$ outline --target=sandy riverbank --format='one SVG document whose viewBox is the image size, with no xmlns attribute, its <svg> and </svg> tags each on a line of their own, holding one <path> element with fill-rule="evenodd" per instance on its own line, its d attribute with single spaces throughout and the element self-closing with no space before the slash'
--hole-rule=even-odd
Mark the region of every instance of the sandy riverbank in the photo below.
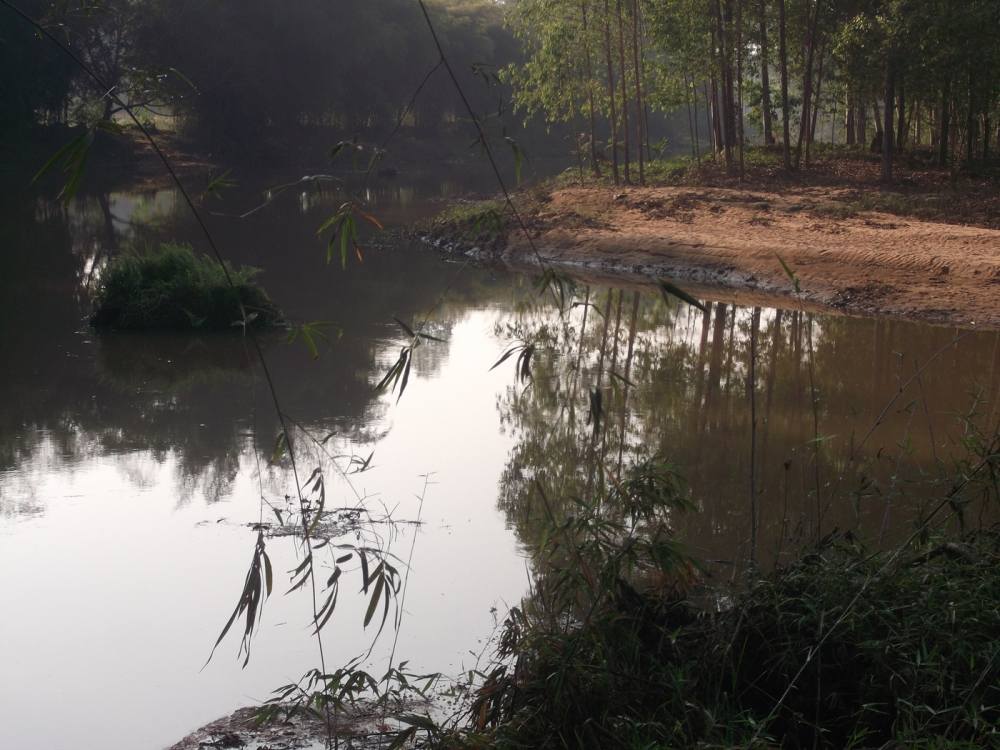
<svg viewBox="0 0 1000 750">
<path fill-rule="evenodd" d="M 672 278 L 675 283 L 729 295 L 779 299 L 796 295 L 779 256 L 798 277 L 804 304 L 860 314 L 879 314 L 937 322 L 1000 328 L 1000 230 L 935 222 L 865 210 L 864 191 L 828 186 L 800 186 L 787 190 L 701 187 L 613 188 L 602 186 L 563 188 L 535 195 L 526 214 L 535 247 L 545 262 L 597 272 Z M 497 246 L 497 258 L 515 265 L 538 262 L 525 236 L 508 224 Z"/>
</svg>

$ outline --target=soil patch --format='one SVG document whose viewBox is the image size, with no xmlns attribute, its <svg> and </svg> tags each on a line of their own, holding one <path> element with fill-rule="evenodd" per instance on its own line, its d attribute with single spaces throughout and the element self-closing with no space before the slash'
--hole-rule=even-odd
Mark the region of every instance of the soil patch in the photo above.
<svg viewBox="0 0 1000 750">
<path fill-rule="evenodd" d="M 545 199 L 528 204 L 527 220 L 534 245 L 546 263 L 595 271 L 672 278 L 677 282 L 729 291 L 798 298 L 798 302 L 850 313 L 880 314 L 950 324 L 1000 327 L 1000 230 L 981 226 L 966 226 L 859 209 L 858 191 L 827 185 L 812 185 L 776 190 L 717 187 L 563 187 L 546 194 Z M 538 264 L 526 237 L 508 223 L 499 242 L 488 243 L 494 257 L 514 265 Z M 801 290 L 798 296 L 781 260 L 795 273 Z M 473 249 L 441 241 L 439 233 L 437 243 L 463 252 Z M 475 248 L 482 256 L 482 242 Z"/>
</svg>

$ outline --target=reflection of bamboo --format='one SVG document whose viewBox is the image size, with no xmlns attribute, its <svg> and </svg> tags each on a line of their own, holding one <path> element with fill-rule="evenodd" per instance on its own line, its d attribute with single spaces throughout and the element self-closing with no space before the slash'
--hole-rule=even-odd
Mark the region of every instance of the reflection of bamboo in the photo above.
<svg viewBox="0 0 1000 750">
<path fill-rule="evenodd" d="M 1000 410 L 1000 379 L 997 378 L 998 367 L 1000 367 L 1000 331 L 995 334 L 994 352 L 989 383 L 995 384 L 994 391 L 990 397 L 992 402 L 992 406 L 989 419 L 986 425 L 987 430 L 992 425 L 997 425 L 997 417 Z"/>
<path fill-rule="evenodd" d="M 769 441 L 771 412 L 774 388 L 777 376 L 777 365 L 783 340 L 782 329 L 783 310 L 777 309 L 774 314 L 772 340 L 766 376 L 764 413 L 763 422 L 763 433 L 761 437 L 761 466 L 767 466 L 767 450 Z"/>
<path fill-rule="evenodd" d="M 704 391 L 704 370 L 706 359 L 706 350 L 713 303 L 709 301 L 705 306 L 702 317 L 702 325 L 695 376 L 695 392 L 692 404 L 694 420 L 691 420 L 697 425 L 697 417 L 700 413 Z"/>
<path fill-rule="evenodd" d="M 616 475 L 616 479 L 620 482 L 623 460 L 623 452 L 626 436 L 626 420 L 628 391 L 630 384 L 631 367 L 636 335 L 636 327 L 639 302 L 639 294 L 637 290 L 633 295 L 633 305 L 629 329 L 629 336 L 623 384 L 623 394 L 621 402 L 619 447 Z"/>
<path fill-rule="evenodd" d="M 604 323 L 598 361 L 597 378 L 594 392 L 601 393 L 603 370 L 608 330 L 610 319 L 612 291 L 608 291 L 603 318 Z M 585 497 L 589 499 L 593 488 L 596 452 L 596 440 L 599 428 L 600 415 L 590 414 L 594 422 L 588 453 L 588 476 Z"/>
<path fill-rule="evenodd" d="M 611 373 L 617 374 L 616 370 L 620 339 L 620 329 L 623 295 L 623 291 L 619 288 L 617 301 L 611 364 L 609 370 L 609 385 L 613 385 L 611 379 Z M 606 470 L 605 463 L 607 455 L 607 423 L 601 431 L 601 446 L 599 486 L 603 495 Z M 606 411 L 610 411 L 611 399 L 609 394 Z"/>
<path fill-rule="evenodd" d="M 756 463 L 756 430 L 757 426 L 756 409 L 756 369 L 757 347 L 757 331 L 759 324 L 761 311 L 759 307 L 754 307 L 752 315 L 750 333 L 750 353 L 748 387 L 750 407 L 750 462 L 749 481 L 751 520 L 751 562 L 756 565 L 757 557 L 758 513 L 755 467 Z"/>
<path fill-rule="evenodd" d="M 710 416 L 714 411 L 721 383 L 722 358 L 725 341 L 725 329 L 727 314 L 727 304 L 718 302 L 716 309 L 713 334 L 712 347 L 709 365 L 708 388 L 699 432 L 704 432 L 710 423 Z"/>
<path fill-rule="evenodd" d="M 818 397 L 815 383 L 813 333 L 813 317 L 810 313 L 807 318 L 808 366 L 813 425 L 814 471 L 815 489 L 816 527 L 816 537 L 817 543 L 822 536 L 822 515 L 820 485 L 820 446 L 818 424 Z"/>
<path fill-rule="evenodd" d="M 726 362 L 722 372 L 725 374 L 725 385 L 722 390 L 725 395 L 730 393 L 730 385 L 734 370 L 733 366 L 735 347 L 735 325 L 738 312 L 738 308 L 733 304 L 731 311 L 731 316 L 729 319 L 727 354 Z M 716 421 L 721 423 L 721 420 Z M 728 404 L 728 398 L 726 403 Z"/>
<path fill-rule="evenodd" d="M 583 319 L 581 325 L 575 369 L 572 380 L 571 393 L 569 401 L 569 427 L 571 430 L 575 423 L 575 409 L 582 364 L 582 357 L 584 340 L 590 303 L 590 295 L 591 291 L 589 285 L 586 288 L 585 300 L 583 307 Z"/>
</svg>

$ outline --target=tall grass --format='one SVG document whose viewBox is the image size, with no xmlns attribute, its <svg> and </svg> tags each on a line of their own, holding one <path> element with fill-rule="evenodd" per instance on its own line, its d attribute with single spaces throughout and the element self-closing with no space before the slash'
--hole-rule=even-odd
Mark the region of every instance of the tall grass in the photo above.
<svg viewBox="0 0 1000 750">
<path fill-rule="evenodd" d="M 188 245 L 164 244 L 155 249 L 127 254 L 113 260 L 102 273 L 95 298 L 91 324 L 121 329 L 223 329 L 242 324 L 244 309 L 249 323 L 256 325 L 274 325 L 280 318 L 280 312 L 262 289 L 251 281 L 258 271 L 250 267 L 229 268 L 233 283 L 229 283 L 223 270 L 213 258 L 197 255 Z"/>
</svg>

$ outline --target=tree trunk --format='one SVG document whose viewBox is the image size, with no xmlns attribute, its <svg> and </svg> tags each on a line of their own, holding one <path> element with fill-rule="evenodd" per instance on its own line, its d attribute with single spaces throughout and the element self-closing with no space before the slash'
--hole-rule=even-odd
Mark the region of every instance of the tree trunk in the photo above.
<svg viewBox="0 0 1000 750">
<path fill-rule="evenodd" d="M 975 151 L 975 147 L 977 139 L 977 127 L 978 123 L 976 118 L 975 101 L 974 76 L 970 69 L 969 75 L 968 96 L 968 103 L 966 129 L 966 163 L 971 165 Z"/>
<path fill-rule="evenodd" d="M 897 133 L 895 143 L 895 147 L 898 151 L 905 147 L 907 138 L 907 123 L 905 115 L 905 93 L 903 80 L 900 80 L 897 89 L 897 106 L 898 110 L 897 121 Z"/>
<path fill-rule="evenodd" d="M 947 166 L 949 161 L 949 149 L 950 109 L 950 89 L 951 83 L 950 78 L 946 78 L 942 93 L 940 119 L 938 164 L 942 167 Z"/>
<path fill-rule="evenodd" d="M 711 89 L 711 99 L 710 104 L 712 127 L 713 159 L 717 158 L 717 154 L 722 150 L 722 141 L 721 120 L 719 108 L 717 80 L 713 72 L 710 79 Z"/>
<path fill-rule="evenodd" d="M 726 36 L 721 4 L 722 0 L 714 0 L 714 6 L 716 25 L 716 38 L 718 42 L 718 53 L 721 88 L 720 96 L 723 126 L 723 148 L 727 172 L 733 172 L 734 121 L 732 115 L 732 77 L 729 64 Z"/>
<path fill-rule="evenodd" d="M 592 62 L 588 38 L 587 0 L 581 0 L 581 10 L 584 52 L 585 56 L 585 71 L 587 79 L 588 99 L 588 114 L 590 137 L 590 166 L 594 176 L 600 176 L 600 169 L 598 163 L 596 147 L 596 131 L 594 98 L 592 86 L 593 78 Z"/>
<path fill-rule="evenodd" d="M 819 67 L 817 72 L 817 76 L 815 94 L 813 98 L 814 101 L 809 133 L 806 143 L 805 162 L 807 169 L 810 164 L 811 144 L 815 141 L 815 137 L 820 107 L 821 88 L 823 79 L 824 62 L 825 58 L 823 48 L 819 53 Z"/>
<path fill-rule="evenodd" d="M 849 92 L 846 102 L 845 128 L 846 134 L 846 142 L 848 146 L 855 145 L 856 141 L 855 132 L 855 123 L 856 115 L 854 105 L 854 100 Z"/>
<path fill-rule="evenodd" d="M 636 117 L 636 132 L 637 154 L 639 170 L 639 179 L 640 185 L 645 185 L 645 170 L 643 148 L 643 97 L 641 77 L 640 53 L 639 16 L 639 0 L 633 0 L 632 4 L 633 22 L 632 30 L 633 42 L 633 63 L 635 83 Z"/>
<path fill-rule="evenodd" d="M 697 87 L 692 84 L 692 94 L 694 114 L 694 129 L 696 162 L 700 165 L 700 136 L 699 132 L 697 92 Z"/>
<path fill-rule="evenodd" d="M 818 0 L 809 19 L 806 40 L 806 56 L 805 69 L 803 75 L 803 98 L 800 119 L 798 137 L 794 161 L 794 168 L 799 169 L 804 138 L 811 125 L 811 113 L 813 82 L 813 64 L 815 55 L 816 35 L 819 11 L 819 4 Z"/>
<path fill-rule="evenodd" d="M 688 123 L 691 152 L 692 157 L 697 158 L 694 128 L 694 123 L 692 113 L 691 97 L 686 72 L 683 76 L 683 83 L 685 91 L 685 99 Z"/>
<path fill-rule="evenodd" d="M 863 148 L 867 148 L 867 107 L 862 96 L 856 100 L 856 110 L 857 118 L 856 136 L 857 142 Z"/>
<path fill-rule="evenodd" d="M 775 141 L 773 130 L 769 74 L 769 66 L 767 32 L 766 15 L 766 0 L 759 0 L 758 4 L 759 18 L 759 36 L 761 63 L 761 76 L 762 98 L 761 102 L 763 126 L 764 145 L 773 145 Z"/>
<path fill-rule="evenodd" d="M 616 186 L 620 183 L 620 179 L 618 159 L 618 140 L 617 117 L 615 101 L 615 83 L 612 58 L 612 53 L 610 33 L 610 13 L 609 0 L 604 0 L 604 28 L 605 54 L 607 69 L 611 128 L 613 181 Z"/>
<path fill-rule="evenodd" d="M 892 181 L 893 155 L 893 109 L 895 77 L 895 65 L 892 52 L 890 52 L 886 63 L 884 94 L 884 122 L 882 130 L 882 146 L 881 179 L 884 183 Z"/>
<path fill-rule="evenodd" d="M 982 160 L 987 161 L 989 158 L 989 150 L 991 134 L 991 121 L 989 115 L 984 115 L 983 128 Z"/>
<path fill-rule="evenodd" d="M 629 112 L 627 88 L 627 73 L 625 61 L 624 26 L 621 0 L 616 0 L 616 7 L 618 27 L 618 43 L 619 63 L 621 75 L 620 83 L 622 127 L 624 158 L 624 179 L 626 183 L 631 183 L 630 166 L 630 153 Z"/>
<path fill-rule="evenodd" d="M 743 0 L 737 0 L 736 13 L 736 66 L 737 88 L 737 124 L 739 155 L 739 174 L 741 183 L 745 176 L 745 162 L 744 157 L 745 141 L 743 107 L 743 39 L 742 35 L 743 21 Z"/>
<path fill-rule="evenodd" d="M 789 113 L 788 90 L 788 70 L 786 36 L 786 23 L 785 0 L 778 0 L 779 18 L 779 59 L 782 107 L 783 143 L 783 163 L 786 170 L 791 169 Z"/>
</svg>

